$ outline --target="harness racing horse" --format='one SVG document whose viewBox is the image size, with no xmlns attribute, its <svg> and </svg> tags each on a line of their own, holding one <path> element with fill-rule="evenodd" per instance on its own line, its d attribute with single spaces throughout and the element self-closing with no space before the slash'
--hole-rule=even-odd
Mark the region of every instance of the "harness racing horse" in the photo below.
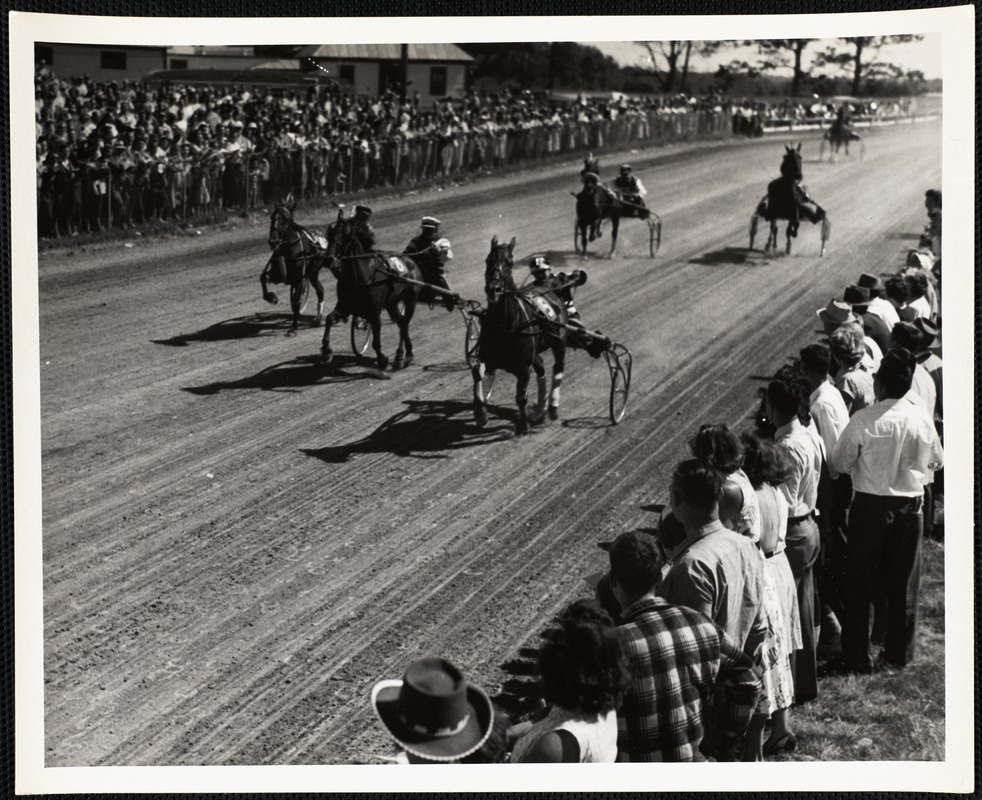
<svg viewBox="0 0 982 800">
<path fill-rule="evenodd" d="M 791 239 L 796 237 L 802 215 L 812 223 L 822 222 L 823 255 L 825 241 L 828 237 L 828 223 L 825 211 L 812 200 L 798 182 L 803 178 L 802 168 L 801 143 L 795 148 L 788 144 L 780 167 L 781 177 L 768 183 L 767 194 L 759 203 L 755 213 L 770 222 L 770 231 L 764 251 L 775 249 L 777 245 L 777 220 L 788 220 L 786 232 L 786 253 L 791 253 Z"/>
<path fill-rule="evenodd" d="M 476 363 L 473 368 L 475 421 L 480 428 L 486 425 L 488 416 L 483 381 L 485 374 L 503 370 L 516 377 L 516 402 L 519 414 L 515 435 L 522 435 L 528 432 L 530 424 L 540 424 L 544 419 L 547 383 L 542 353 L 550 349 L 555 357 L 548 411 L 550 419 L 558 419 L 560 392 L 565 365 L 567 312 L 564 303 L 552 292 L 533 288 L 517 289 L 512 274 L 515 239 L 501 245 L 495 235 L 486 260 L 485 287 L 488 305 L 482 321 Z M 530 369 L 535 371 L 539 396 L 533 413 L 527 413 L 527 391 L 530 380 Z"/>
<path fill-rule="evenodd" d="M 602 236 L 601 226 L 604 220 L 611 220 L 611 244 L 609 255 L 612 259 L 615 254 L 620 221 L 624 218 L 634 218 L 645 221 L 649 228 L 649 251 L 653 257 L 660 244 L 661 230 L 660 220 L 639 200 L 623 198 L 609 188 L 598 183 L 585 185 L 579 193 L 575 193 L 576 203 L 576 219 L 575 242 L 577 251 L 586 254 L 588 242 Z"/>
<path fill-rule="evenodd" d="M 822 157 L 821 152 L 824 147 L 824 142 L 829 141 L 830 161 L 834 161 L 839 149 L 843 147 L 847 158 L 849 155 L 849 142 L 859 142 L 861 161 L 864 153 L 864 144 L 861 136 L 852 129 L 847 120 L 840 114 L 823 135 L 823 142 L 820 151 L 820 161 Z"/>
<path fill-rule="evenodd" d="M 379 369 L 384 370 L 390 362 L 381 349 L 381 312 L 383 307 L 398 327 L 400 339 L 393 366 L 397 370 L 409 366 L 413 358 L 412 344 L 409 335 L 409 325 L 414 313 L 421 286 L 407 281 L 421 281 L 418 266 L 409 257 L 381 254 L 366 250 L 356 232 L 353 219 L 343 219 L 343 210 L 339 210 L 338 220 L 328 228 L 328 256 L 331 270 L 337 279 L 338 303 L 326 320 L 322 343 L 322 354 L 329 363 L 333 355 L 330 345 L 331 326 L 354 315 L 367 321 L 372 331 L 372 343 Z"/>
<path fill-rule="evenodd" d="M 307 228 L 295 222 L 292 213 L 296 203 L 281 203 L 274 207 L 270 219 L 269 244 L 273 252 L 262 272 L 260 278 L 264 300 L 272 304 L 278 303 L 278 296 L 268 288 L 269 283 L 286 283 L 289 287 L 293 321 L 287 335 L 295 335 L 306 298 L 308 281 L 315 291 L 318 303 L 316 316 L 313 322 L 315 326 L 321 324 L 323 320 L 324 288 L 319 279 L 319 274 L 325 262 L 325 251 L 316 238 Z"/>
</svg>

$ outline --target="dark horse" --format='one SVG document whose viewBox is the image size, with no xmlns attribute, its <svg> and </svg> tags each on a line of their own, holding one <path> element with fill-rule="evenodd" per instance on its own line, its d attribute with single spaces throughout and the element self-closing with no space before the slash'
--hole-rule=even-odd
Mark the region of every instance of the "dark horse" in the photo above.
<svg viewBox="0 0 982 800">
<path fill-rule="evenodd" d="M 830 160 L 834 160 L 840 149 L 844 147 L 845 155 L 849 156 L 849 142 L 859 141 L 862 153 L 862 137 L 852 129 L 849 123 L 849 118 L 844 109 L 840 108 L 834 121 L 822 137 L 830 143 Z"/>
<path fill-rule="evenodd" d="M 281 203 L 274 207 L 270 219 L 269 244 L 273 252 L 260 276 L 264 300 L 273 304 L 279 303 L 277 295 L 267 287 L 269 283 L 285 283 L 289 286 L 291 307 L 293 314 L 292 325 L 287 335 L 295 335 L 299 320 L 306 298 L 308 282 L 315 290 L 318 302 L 317 312 L 313 325 L 320 325 L 323 320 L 324 289 L 319 278 L 319 273 L 325 263 L 325 252 L 308 229 L 294 221 L 292 213 L 296 203 Z"/>
<path fill-rule="evenodd" d="M 417 284 L 406 282 L 402 278 L 417 282 L 421 280 L 418 267 L 409 257 L 386 255 L 366 250 L 358 237 L 353 218 L 343 219 L 343 211 L 339 211 L 337 221 L 328 228 L 328 254 L 332 272 L 337 278 L 338 303 L 326 320 L 322 343 L 322 352 L 326 361 L 330 361 L 333 354 L 329 344 L 332 325 L 345 320 L 352 314 L 367 321 L 372 329 L 372 343 L 379 369 L 385 369 L 389 362 L 381 349 L 381 312 L 383 307 L 398 327 L 400 337 L 393 368 L 400 369 L 409 365 L 413 358 L 412 344 L 409 335 L 409 325 L 414 313 L 420 288 Z"/>
<path fill-rule="evenodd" d="M 809 197 L 799 182 L 803 177 L 802 168 L 801 143 L 795 148 L 788 144 L 780 167 L 781 177 L 768 183 L 767 194 L 757 206 L 756 214 L 769 221 L 770 231 L 765 250 L 775 249 L 777 245 L 777 221 L 781 219 L 789 221 L 786 231 L 786 253 L 791 253 L 791 241 L 797 234 L 802 216 L 814 224 L 823 221 L 826 217 L 824 210 Z"/>
<path fill-rule="evenodd" d="M 557 420 L 566 353 L 566 335 L 567 313 L 564 303 L 552 292 L 528 287 L 518 290 L 512 277 L 514 238 L 507 244 L 500 244 L 494 236 L 486 262 L 485 285 L 488 307 L 482 321 L 478 350 L 478 363 L 473 367 L 475 420 L 482 428 L 487 422 L 487 404 L 482 381 L 484 374 L 504 370 L 516 377 L 516 401 L 519 412 L 516 435 L 527 434 L 530 423 L 537 424 L 543 421 L 547 390 L 547 381 L 542 353 L 551 349 L 554 357 L 553 377 L 548 410 L 550 419 Z M 531 414 L 526 413 L 530 368 L 535 370 L 538 388 L 538 398 L 535 411 Z"/>
<path fill-rule="evenodd" d="M 646 220 L 650 217 L 650 210 L 644 206 L 622 199 L 613 191 L 598 183 L 587 183 L 579 193 L 575 193 L 576 207 L 578 249 L 585 254 L 587 250 L 588 241 L 592 241 L 602 236 L 601 224 L 605 220 L 611 220 L 611 245 L 609 254 L 610 258 L 615 254 L 620 220 L 624 218 L 634 218 Z"/>
</svg>

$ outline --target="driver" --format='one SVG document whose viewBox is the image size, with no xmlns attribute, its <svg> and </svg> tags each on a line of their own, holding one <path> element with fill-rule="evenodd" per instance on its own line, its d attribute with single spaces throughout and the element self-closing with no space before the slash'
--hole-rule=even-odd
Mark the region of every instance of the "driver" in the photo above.
<svg viewBox="0 0 982 800">
<path fill-rule="evenodd" d="M 599 176 L 594 171 L 584 171 L 581 175 L 583 186 L 582 190 L 576 195 L 578 209 L 582 206 L 578 204 L 585 202 L 590 202 L 596 210 L 595 220 L 590 224 L 588 235 L 591 242 L 602 236 L 601 226 L 602 220 L 601 210 L 597 196 L 597 191 L 599 184 Z"/>
<path fill-rule="evenodd" d="M 449 312 L 456 308 L 457 296 L 452 294 L 446 278 L 446 263 L 453 258 L 450 241 L 440 233 L 441 220 L 431 216 L 422 217 L 420 233 L 411 240 L 402 253 L 411 257 L 420 268 L 426 282 L 449 293 L 440 296 L 444 305 Z M 424 301 L 432 302 L 437 299 L 437 293 L 424 288 L 420 296 Z"/>
<path fill-rule="evenodd" d="M 618 194 L 623 201 L 644 209 L 645 205 L 642 198 L 647 195 L 647 191 L 638 178 L 632 174 L 632 168 L 629 164 L 625 164 L 620 167 L 620 174 L 614 181 L 614 186 Z"/>
<path fill-rule="evenodd" d="M 597 358 L 604 349 L 602 341 L 587 332 L 580 319 L 580 315 L 573 302 L 575 288 L 584 285 L 588 279 L 584 270 L 574 270 L 570 273 L 560 272 L 554 274 L 547 259 L 542 256 L 534 256 L 529 262 L 529 268 L 533 279 L 532 286 L 544 292 L 552 292 L 564 302 L 567 310 L 568 324 L 573 330 L 568 330 L 568 340 L 571 346 L 586 349 L 592 357 Z"/>
<path fill-rule="evenodd" d="M 354 233 L 357 237 L 366 251 L 375 250 L 376 236 L 373 226 L 368 222 L 373 213 L 370 207 L 363 205 L 356 205 L 354 209 L 353 224 Z"/>
</svg>

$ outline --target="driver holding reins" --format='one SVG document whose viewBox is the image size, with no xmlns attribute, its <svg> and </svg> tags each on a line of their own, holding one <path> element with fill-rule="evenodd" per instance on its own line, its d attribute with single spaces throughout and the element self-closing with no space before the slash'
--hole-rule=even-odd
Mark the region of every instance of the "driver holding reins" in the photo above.
<svg viewBox="0 0 982 800">
<path fill-rule="evenodd" d="M 588 351 L 592 357 L 597 358 L 604 349 L 602 342 L 589 335 L 580 319 L 580 315 L 573 302 L 574 293 L 576 288 L 585 284 L 587 280 L 587 273 L 582 270 L 574 270 L 569 273 L 563 272 L 553 273 L 547 259 L 542 256 L 535 256 L 529 260 L 529 267 L 533 280 L 531 285 L 544 292 L 552 292 L 563 301 L 566 307 L 569 326 L 584 332 L 582 334 L 577 330 L 568 331 L 570 344 Z"/>
<path fill-rule="evenodd" d="M 629 164 L 625 164 L 620 167 L 620 174 L 614 181 L 613 186 L 622 201 L 636 206 L 640 209 L 646 208 L 642 198 L 647 195 L 647 191 L 638 178 L 632 174 L 632 168 Z"/>
<path fill-rule="evenodd" d="M 440 233 L 441 220 L 431 216 L 427 216 L 422 219 L 419 235 L 410 240 L 402 254 L 410 256 L 419 267 L 426 282 L 449 293 L 451 292 L 446 277 L 446 263 L 454 257 L 449 240 Z M 449 312 L 456 308 L 457 296 L 450 294 L 441 294 L 439 297 Z M 438 298 L 436 293 L 424 288 L 420 295 L 422 300 L 432 302 Z"/>
</svg>

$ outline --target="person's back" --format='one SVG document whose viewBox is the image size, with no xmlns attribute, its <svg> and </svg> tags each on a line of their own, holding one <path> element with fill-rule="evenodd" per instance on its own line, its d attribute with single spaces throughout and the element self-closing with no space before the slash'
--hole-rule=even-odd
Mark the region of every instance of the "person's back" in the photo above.
<svg viewBox="0 0 982 800">
<path fill-rule="evenodd" d="M 762 567 L 757 549 L 750 539 L 720 526 L 720 529 L 696 541 L 674 558 L 672 567 L 659 586 L 657 594 L 672 603 L 687 606 L 705 614 L 724 630 L 745 653 L 753 655 L 763 640 L 762 632 L 757 629 L 760 622 L 760 601 L 763 591 Z"/>
<path fill-rule="evenodd" d="M 654 595 L 652 589 L 660 574 L 663 560 L 653 537 L 635 531 L 620 535 L 609 550 L 608 586 L 620 610 L 621 625 L 616 629 L 632 676 L 618 712 L 618 760 L 645 762 L 702 760 L 700 752 L 710 751 L 719 761 L 732 759 L 737 742 L 747 727 L 759 695 L 760 679 L 750 658 L 707 616 L 687 607 L 674 605 Z M 718 706 L 711 711 L 711 698 L 718 694 Z"/>
</svg>

